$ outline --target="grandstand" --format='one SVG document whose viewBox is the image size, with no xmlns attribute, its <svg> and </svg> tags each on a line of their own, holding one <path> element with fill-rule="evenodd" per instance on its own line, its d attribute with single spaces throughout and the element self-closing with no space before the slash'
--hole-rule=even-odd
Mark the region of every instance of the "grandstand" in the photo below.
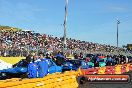
<svg viewBox="0 0 132 88">
<path fill-rule="evenodd" d="M 1 26 L 0 36 L 0 59 L 4 62 L 2 70 L 4 67 L 5 69 L 5 63 L 15 64 L 16 63 L 21 59 L 23 59 L 28 55 L 26 54 L 42 53 L 51 52 L 53 55 L 54 57 L 57 53 L 57 51 L 62 51 L 63 49 L 63 38 L 53 37 L 49 35 L 37 33 L 35 33 L 29 30 L 22 30 L 20 29 L 7 26 Z M 1 87 L 5 88 L 9 86 L 13 88 L 17 86 L 17 87 L 21 88 L 22 87 L 27 87 L 27 84 L 29 88 L 32 87 L 30 86 L 34 87 L 38 81 L 43 80 L 46 85 L 47 86 L 43 85 L 43 86 L 49 88 L 51 87 L 52 88 L 59 82 L 54 80 L 59 79 L 65 78 L 63 79 L 65 80 L 61 81 L 67 87 L 71 88 L 71 86 L 75 85 L 75 88 L 77 88 L 77 86 L 84 88 L 85 88 L 84 85 L 80 85 L 77 81 L 78 76 L 82 76 L 82 72 L 84 75 L 88 75 L 83 73 L 87 73 L 91 72 L 101 74 L 107 74 L 106 72 L 110 73 L 111 74 L 122 74 L 123 72 L 127 72 L 131 70 L 131 66 L 132 66 L 130 63 L 124 62 L 126 66 L 124 71 L 124 64 L 120 65 L 113 66 L 109 67 L 111 66 L 102 67 L 106 69 L 104 70 L 103 71 L 101 67 L 96 67 L 96 69 L 91 68 L 91 69 L 84 70 L 80 69 L 77 71 L 71 71 L 63 73 L 64 74 L 57 73 L 49 75 L 41 79 L 20 79 L 22 80 L 16 79 L 10 79 L 1 81 L 1 83 L 0 88 Z M 79 53 L 86 54 L 91 53 L 96 54 L 115 55 L 119 55 L 119 54 L 127 56 L 131 56 L 132 54 L 132 52 L 126 49 L 119 47 L 118 48 L 114 46 L 109 45 L 101 44 L 90 42 L 73 39 L 69 38 L 69 40 L 67 37 L 67 48 L 66 52 L 67 58 L 74 58 L 73 54 L 81 54 Z M 62 86 L 58 88 L 64 88 L 63 85 L 59 85 L 57 86 Z M 109 72 L 109 69 L 112 69 L 110 68 L 114 69 L 113 71 Z M 120 58 L 122 61 L 123 57 L 122 57 L 117 57 Z M 29 84 L 31 83 L 35 85 L 33 85 Z M 87 84 L 86 88 L 89 86 Z M 68 77 L 68 81 L 66 80 Z M 115 59 L 114 56 L 113 59 Z M 48 81 L 48 82 L 46 81 L 47 79 Z"/>
<path fill-rule="evenodd" d="M 62 51 L 63 47 L 63 38 L 53 37 L 49 35 L 37 33 L 35 33 L 31 31 L 22 31 L 22 29 L 10 27 L 8 26 L 0 26 L 0 30 L 1 35 L 0 36 L 0 56 L 26 56 L 28 52 L 29 53 L 33 53 L 38 52 L 36 53 L 43 52 L 45 53 L 50 51 L 51 52 Z M 89 53 L 93 53 L 106 54 L 106 55 L 111 54 L 115 55 L 119 54 L 128 55 L 130 56 L 132 53 L 130 51 L 126 50 L 125 49 L 120 47 L 118 49 L 117 47 L 103 44 L 101 44 L 90 42 L 83 41 L 69 38 L 69 40 L 67 37 L 67 48 L 66 53 L 71 54 L 77 53 L 78 54 L 82 52 L 85 54 Z M 118 52 L 116 51 L 119 50 Z"/>
</svg>

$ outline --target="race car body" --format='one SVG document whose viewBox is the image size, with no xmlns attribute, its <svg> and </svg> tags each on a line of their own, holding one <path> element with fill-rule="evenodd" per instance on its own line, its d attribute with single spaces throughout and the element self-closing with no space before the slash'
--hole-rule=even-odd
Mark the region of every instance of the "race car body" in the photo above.
<svg viewBox="0 0 132 88">
<path fill-rule="evenodd" d="M 6 69 L 2 70 L 0 70 L 0 79 L 6 79 L 9 78 L 7 79 L 12 78 L 23 78 L 28 77 L 27 74 L 27 68 L 28 64 L 26 63 L 25 65 L 25 60 L 24 59 L 20 61 L 16 64 L 15 65 L 13 68 Z M 57 72 L 62 72 L 62 67 L 60 66 L 58 66 L 50 59 L 45 60 L 47 61 L 48 65 L 48 73 L 51 74 Z"/>
<path fill-rule="evenodd" d="M 87 64 L 84 60 L 67 60 L 63 63 L 62 68 L 62 70 L 64 71 L 75 70 L 79 70 L 77 69 L 81 66 L 82 69 L 86 69 L 89 68 Z"/>
</svg>

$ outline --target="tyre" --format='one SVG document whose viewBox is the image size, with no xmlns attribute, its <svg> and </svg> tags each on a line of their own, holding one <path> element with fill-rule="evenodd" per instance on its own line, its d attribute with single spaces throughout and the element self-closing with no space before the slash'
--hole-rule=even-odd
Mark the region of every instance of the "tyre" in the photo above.
<svg viewBox="0 0 132 88">
<path fill-rule="evenodd" d="M 80 85 L 81 84 L 85 84 L 87 80 L 87 78 L 83 76 L 79 76 L 77 79 L 78 84 Z"/>
</svg>

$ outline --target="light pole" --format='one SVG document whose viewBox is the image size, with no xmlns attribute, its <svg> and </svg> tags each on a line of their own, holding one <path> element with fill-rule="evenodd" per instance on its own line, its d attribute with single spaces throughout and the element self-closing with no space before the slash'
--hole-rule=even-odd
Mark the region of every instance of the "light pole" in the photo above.
<svg viewBox="0 0 132 88">
<path fill-rule="evenodd" d="M 64 37 L 63 46 L 63 54 L 65 52 L 66 48 L 66 33 L 67 25 L 67 21 L 68 9 L 68 0 L 65 0 L 66 3 L 65 8 L 65 12 L 64 25 L 63 23 L 64 29 L 64 36 L 63 39 Z"/>
<path fill-rule="evenodd" d="M 117 49 L 118 47 L 118 38 L 119 40 L 118 35 L 118 26 L 120 23 L 119 19 L 118 21 L 117 19 Z"/>
<path fill-rule="evenodd" d="M 119 53 L 118 44 L 118 40 L 119 38 L 118 35 L 119 37 L 118 33 L 119 35 L 118 30 L 118 26 L 120 23 L 119 19 L 118 21 L 117 19 L 117 53 Z"/>
</svg>

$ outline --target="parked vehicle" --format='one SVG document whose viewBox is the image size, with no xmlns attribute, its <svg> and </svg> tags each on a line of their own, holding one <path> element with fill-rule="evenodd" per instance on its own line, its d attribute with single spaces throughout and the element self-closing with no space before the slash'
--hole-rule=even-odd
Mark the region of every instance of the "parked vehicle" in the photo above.
<svg viewBox="0 0 132 88">
<path fill-rule="evenodd" d="M 87 62 L 87 63 L 89 67 L 90 68 L 94 67 L 94 63 L 92 62 Z"/>
<path fill-rule="evenodd" d="M 99 60 L 99 67 L 107 66 L 106 65 L 106 58 L 103 58 Z"/>
<path fill-rule="evenodd" d="M 107 66 L 106 65 L 106 58 L 101 58 L 99 61 L 99 67 Z M 87 62 L 87 63 L 89 67 L 90 68 L 94 67 L 94 62 L 90 61 L 91 62 Z"/>
<path fill-rule="evenodd" d="M 86 60 L 80 60 L 74 59 L 76 60 L 67 60 L 63 63 L 62 67 L 62 71 L 76 70 L 79 70 L 77 69 L 81 66 L 82 69 L 86 69 L 89 68 L 86 62 L 84 61 Z"/>
</svg>

